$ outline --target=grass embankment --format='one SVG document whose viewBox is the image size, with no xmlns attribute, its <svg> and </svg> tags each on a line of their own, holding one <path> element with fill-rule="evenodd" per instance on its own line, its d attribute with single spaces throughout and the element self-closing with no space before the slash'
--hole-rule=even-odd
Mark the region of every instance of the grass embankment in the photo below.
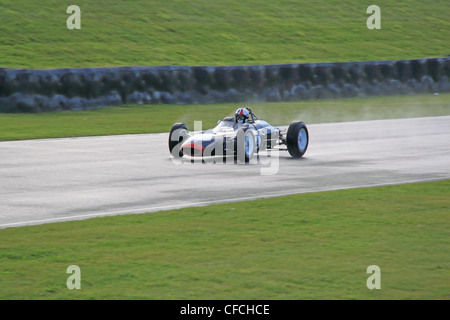
<svg viewBox="0 0 450 320">
<path fill-rule="evenodd" d="M 0 5 L 0 67 L 27 68 L 54 68 L 144 65 L 238 65 L 310 62 L 354 61 L 408 59 L 450 55 L 450 44 L 448 37 L 450 26 L 448 17 L 449 1 L 412 1 L 383 0 L 376 3 L 381 9 L 381 30 L 369 30 L 365 24 L 369 16 L 366 11 L 373 2 L 352 0 L 342 1 L 334 0 L 298 1 L 226 0 L 218 1 L 198 0 L 188 1 L 176 0 L 168 1 L 126 0 L 104 1 L 77 0 L 76 4 L 81 8 L 81 30 L 68 30 L 65 23 L 69 16 L 65 9 L 74 2 L 55 0 L 32 1 L 26 0 L 1 0 Z"/>
<path fill-rule="evenodd" d="M 27 139 L 106 135 L 168 132 L 175 122 L 185 122 L 191 129 L 195 120 L 201 120 L 204 129 L 213 127 L 219 119 L 233 114 L 235 110 L 245 104 L 211 104 L 209 105 L 133 105 L 117 107 L 109 107 L 86 111 L 69 111 L 35 114 L 0 114 L 0 141 Z M 358 98 L 274 103 L 259 103 L 251 104 L 253 111 L 263 119 L 274 125 L 285 125 L 295 120 L 304 120 L 307 124 L 316 123 L 382 119 L 412 117 L 450 115 L 450 94 L 430 95 Z"/>
<path fill-rule="evenodd" d="M 439 182 L 304 194 L 236 203 L 145 214 L 98 218 L 88 220 L 0 230 L 0 299 L 449 299 L 449 244 L 450 180 Z M 81 290 L 68 290 L 66 268 L 71 265 L 78 265 L 81 269 Z M 368 290 L 366 268 L 371 265 L 378 265 L 381 270 L 381 290 Z"/>
</svg>

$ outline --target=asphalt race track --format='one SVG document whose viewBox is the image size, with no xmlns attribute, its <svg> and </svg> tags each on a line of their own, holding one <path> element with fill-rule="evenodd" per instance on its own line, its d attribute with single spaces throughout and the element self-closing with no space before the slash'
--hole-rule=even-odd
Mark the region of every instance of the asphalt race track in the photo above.
<svg viewBox="0 0 450 320">
<path fill-rule="evenodd" d="M 225 202 L 245 200 L 298 193 L 450 179 L 450 116 L 420 118 L 308 125 L 310 136 L 310 145 L 304 158 L 296 160 L 290 157 L 287 151 L 280 151 L 278 158 L 275 151 L 270 158 L 264 153 L 251 164 L 227 164 L 185 160 L 175 164 L 169 154 L 167 145 L 168 133 L 17 141 L 0 143 L 0 228 L 19 226 L 131 213 L 140 213 Z"/>
</svg>

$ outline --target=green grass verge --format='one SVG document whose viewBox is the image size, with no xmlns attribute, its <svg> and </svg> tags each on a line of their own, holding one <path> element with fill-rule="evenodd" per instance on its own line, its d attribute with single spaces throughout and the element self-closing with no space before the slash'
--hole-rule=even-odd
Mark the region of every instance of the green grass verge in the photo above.
<svg viewBox="0 0 450 320">
<path fill-rule="evenodd" d="M 195 120 L 202 120 L 203 129 L 213 127 L 219 119 L 232 115 L 237 108 L 246 104 L 211 104 L 209 105 L 134 105 L 115 107 L 109 107 L 86 111 L 69 111 L 34 114 L 0 114 L 0 141 L 29 139 L 106 135 L 168 132 L 175 122 L 184 122 L 192 129 Z M 253 111 L 263 119 L 274 125 L 285 125 L 294 120 L 304 120 L 307 124 L 316 123 L 415 117 L 450 115 L 450 94 L 430 95 L 384 97 L 354 98 L 330 100 L 316 100 L 293 102 L 271 103 L 259 103 L 251 104 Z"/>
<path fill-rule="evenodd" d="M 448 299 L 450 270 L 449 245 L 450 180 L 438 182 L 293 195 L 274 198 L 144 214 L 97 218 L 86 220 L 0 230 L 0 299 Z M 66 286 L 68 265 L 78 265 L 81 269 L 81 290 L 69 290 Z M 366 268 L 371 265 L 378 265 L 381 269 L 381 290 L 368 290 Z"/>
<path fill-rule="evenodd" d="M 424 1 L 418 0 L 403 1 L 385 0 L 375 2 L 381 9 L 381 30 L 370 30 L 365 26 L 369 15 L 366 11 L 373 1 L 349 0 L 345 1 L 331 0 L 299 1 L 285 0 L 274 1 L 258 0 L 226 0 L 218 1 L 198 0 L 186 1 L 182 0 L 160 1 L 134 0 L 97 1 L 79 0 L 75 2 L 81 9 L 81 30 L 68 30 L 65 23 L 69 16 L 65 11 L 74 1 L 46 0 L 40 1 L 18 0 L 1 0 L 0 5 L 0 67 L 41 68 L 89 67 L 136 65 L 237 65 L 312 62 L 404 59 L 443 56 L 450 54 L 450 44 L 448 37 L 450 26 L 448 16 L 449 2 L 445 0 Z"/>
</svg>

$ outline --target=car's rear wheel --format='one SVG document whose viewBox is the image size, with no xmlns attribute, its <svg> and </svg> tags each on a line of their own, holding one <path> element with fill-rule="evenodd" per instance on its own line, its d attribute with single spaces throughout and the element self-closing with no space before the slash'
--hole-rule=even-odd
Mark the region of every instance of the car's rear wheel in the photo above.
<svg viewBox="0 0 450 320">
<path fill-rule="evenodd" d="M 178 158 L 183 156 L 183 152 L 181 150 L 181 145 L 183 140 L 189 137 L 189 131 L 187 127 L 184 123 L 178 123 L 174 124 L 171 130 L 169 135 L 169 139 L 168 143 L 170 152 L 173 157 Z"/>
<path fill-rule="evenodd" d="M 256 137 L 253 131 L 248 129 L 241 128 L 237 131 L 235 148 L 236 154 L 236 159 L 241 162 L 249 162 L 252 157 L 256 151 L 257 147 Z"/>
<path fill-rule="evenodd" d="M 290 155 L 295 158 L 299 158 L 303 156 L 308 148 L 309 140 L 309 134 L 306 125 L 301 121 L 295 121 L 290 124 L 287 131 L 286 140 L 286 144 Z"/>
</svg>

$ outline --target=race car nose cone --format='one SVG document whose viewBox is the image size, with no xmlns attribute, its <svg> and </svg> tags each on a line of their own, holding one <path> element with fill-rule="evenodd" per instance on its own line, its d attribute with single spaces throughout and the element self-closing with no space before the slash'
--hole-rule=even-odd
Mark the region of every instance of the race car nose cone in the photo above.
<svg viewBox="0 0 450 320">
<path fill-rule="evenodd" d="M 205 148 L 202 145 L 190 142 L 187 142 L 182 145 L 181 149 L 184 154 L 190 156 L 202 156 Z"/>
</svg>

